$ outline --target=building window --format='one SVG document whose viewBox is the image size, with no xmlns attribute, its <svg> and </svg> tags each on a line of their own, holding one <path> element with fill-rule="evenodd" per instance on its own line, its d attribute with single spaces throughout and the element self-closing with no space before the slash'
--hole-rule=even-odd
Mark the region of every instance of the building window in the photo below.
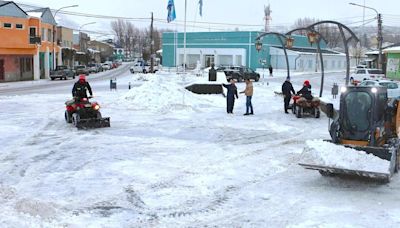
<svg viewBox="0 0 400 228">
<path fill-rule="evenodd" d="M 304 67 L 304 61 L 305 60 L 301 59 L 299 65 L 299 66 L 302 70 Z"/>
<path fill-rule="evenodd" d="M 12 24 L 10 23 L 4 23 L 3 26 L 5 28 L 12 28 Z"/>
<path fill-rule="evenodd" d="M 16 29 L 23 29 L 23 25 L 21 24 L 16 24 Z"/>
<path fill-rule="evenodd" d="M 45 29 L 43 28 L 41 29 L 42 41 L 46 41 L 46 36 Z"/>
<path fill-rule="evenodd" d="M 50 29 L 48 29 L 48 41 L 51 42 L 52 42 L 52 30 Z"/>
</svg>

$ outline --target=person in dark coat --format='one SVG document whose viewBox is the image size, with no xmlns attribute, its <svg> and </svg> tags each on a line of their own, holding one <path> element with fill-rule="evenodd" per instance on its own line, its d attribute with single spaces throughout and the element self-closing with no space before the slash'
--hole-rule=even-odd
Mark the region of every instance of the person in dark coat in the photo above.
<svg viewBox="0 0 400 228">
<path fill-rule="evenodd" d="M 75 99 L 79 101 L 80 100 L 83 98 L 88 98 L 87 93 L 88 91 L 91 97 L 92 96 L 93 96 L 92 90 L 90 85 L 86 80 L 86 79 L 85 75 L 81 75 L 80 74 L 79 79 L 74 85 L 72 90 L 72 94 Z"/>
<path fill-rule="evenodd" d="M 313 97 L 311 93 L 311 86 L 309 81 L 307 79 L 303 84 L 303 88 L 296 93 L 302 97 L 306 98 L 308 100 L 312 100 L 313 98 Z"/>
<path fill-rule="evenodd" d="M 211 68 L 209 71 L 209 81 L 216 81 L 216 76 L 217 78 L 216 74 L 217 74 L 215 69 L 214 67 L 214 63 L 213 65 L 212 63 Z"/>
<path fill-rule="evenodd" d="M 273 76 L 273 69 L 272 65 L 269 65 L 269 69 L 268 67 L 270 75 L 271 76 Z"/>
<path fill-rule="evenodd" d="M 237 88 L 235 84 L 235 80 L 231 78 L 229 80 L 230 84 L 223 84 L 223 85 L 227 90 L 227 113 L 229 114 L 233 114 L 233 110 L 235 101 L 235 96 L 238 100 L 238 95 Z"/>
<path fill-rule="evenodd" d="M 288 110 L 289 104 L 293 93 L 294 96 L 295 92 L 295 91 L 290 81 L 290 77 L 287 77 L 285 81 L 282 86 L 282 93 L 284 96 L 284 110 L 286 114 L 288 114 Z"/>
</svg>

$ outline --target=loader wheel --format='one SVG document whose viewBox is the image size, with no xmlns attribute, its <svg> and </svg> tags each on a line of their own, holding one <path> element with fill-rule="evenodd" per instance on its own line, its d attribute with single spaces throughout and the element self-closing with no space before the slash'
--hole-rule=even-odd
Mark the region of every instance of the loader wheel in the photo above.
<svg viewBox="0 0 400 228">
<path fill-rule="evenodd" d="M 315 111 L 315 118 L 320 118 L 320 110 L 316 108 Z"/>
<path fill-rule="evenodd" d="M 400 166 L 400 155 L 399 151 L 400 153 L 399 149 L 397 152 L 396 161 L 395 170 L 393 170 L 397 173 L 398 173 Z"/>
<path fill-rule="evenodd" d="M 71 115 L 66 109 L 65 114 L 65 121 L 68 123 L 72 123 L 72 120 Z"/>
<path fill-rule="evenodd" d="M 80 120 L 80 115 L 76 113 L 75 112 L 72 116 L 72 122 L 75 127 L 77 127 Z"/>
<path fill-rule="evenodd" d="M 300 106 L 296 106 L 296 116 L 297 118 L 301 118 L 302 116 L 302 108 Z"/>
</svg>

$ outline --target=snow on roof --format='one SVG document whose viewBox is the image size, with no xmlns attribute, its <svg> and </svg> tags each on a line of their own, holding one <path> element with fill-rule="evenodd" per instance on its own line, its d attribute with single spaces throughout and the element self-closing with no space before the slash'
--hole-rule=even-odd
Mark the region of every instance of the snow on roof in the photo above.
<svg viewBox="0 0 400 228">
<path fill-rule="evenodd" d="M 88 51 L 92 53 L 100 53 L 100 51 L 88 48 Z"/>
<path fill-rule="evenodd" d="M 400 46 L 396 46 L 396 47 L 387 48 L 383 50 L 385 53 L 400 53 Z"/>
<path fill-rule="evenodd" d="M 377 50 L 372 50 L 374 51 L 369 51 L 364 54 L 368 55 L 378 55 L 379 53 L 379 51 Z"/>
<path fill-rule="evenodd" d="M 32 12 L 27 12 L 28 15 L 32 17 L 41 18 L 43 13 L 41 12 L 34 12 L 30 11 Z"/>
</svg>

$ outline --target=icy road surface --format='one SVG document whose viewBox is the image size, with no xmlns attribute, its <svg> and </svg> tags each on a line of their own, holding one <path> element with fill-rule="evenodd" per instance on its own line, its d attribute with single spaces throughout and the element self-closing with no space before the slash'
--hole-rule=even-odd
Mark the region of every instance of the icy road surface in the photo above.
<svg viewBox="0 0 400 228">
<path fill-rule="evenodd" d="M 166 73 L 159 76 L 147 75 L 144 80 L 135 80 L 142 76 L 126 74 L 118 81 L 125 86 L 130 81 L 136 86 L 128 93 L 127 87 L 120 87 L 118 91 L 107 91 L 108 81 L 92 81 L 95 97 L 102 107 L 102 115 L 111 117 L 111 128 L 88 130 L 78 130 L 64 122 L 64 101 L 70 97 L 70 85 L 47 92 L 13 96 L 0 96 L 0 144 L 0 227 L 249 227 L 400 227 L 400 189 L 399 176 L 395 175 L 390 184 L 381 184 L 365 181 L 323 177 L 316 171 L 305 170 L 297 164 L 306 141 L 316 139 L 328 139 L 328 119 L 323 115 L 318 119 L 310 118 L 298 119 L 292 114 L 284 115 L 282 98 L 274 94 L 274 90 L 279 91 L 283 79 L 272 79 L 268 86 L 260 82 L 254 84 L 254 116 L 243 116 L 245 109 L 245 97 L 241 95 L 235 106 L 234 115 L 226 115 L 225 99 L 218 95 L 201 96 L 188 93 L 180 87 L 182 78 Z M 330 74 L 326 83 L 343 80 L 342 74 Z M 297 91 L 306 76 L 299 76 L 294 85 Z M 318 92 L 318 77 L 312 76 L 314 92 Z M 244 90 L 244 83 L 239 83 L 239 90 Z"/>
</svg>

